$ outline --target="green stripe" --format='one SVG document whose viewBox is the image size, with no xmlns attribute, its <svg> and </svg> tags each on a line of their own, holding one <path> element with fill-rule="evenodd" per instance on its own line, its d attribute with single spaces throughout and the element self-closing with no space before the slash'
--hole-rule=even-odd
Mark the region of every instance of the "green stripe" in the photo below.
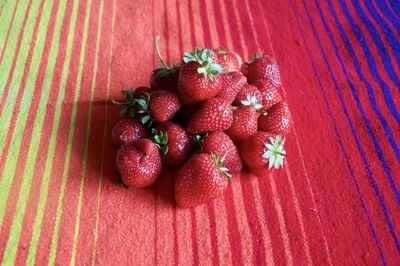
<svg viewBox="0 0 400 266">
<path fill-rule="evenodd" d="M 3 262 L 7 264 L 7 262 L 12 263 L 14 262 L 20 235 L 23 224 L 23 218 L 25 214 L 28 198 L 31 186 L 32 176 L 34 169 L 37 156 L 41 133 L 41 131 L 46 111 L 46 104 L 48 99 L 52 77 L 55 68 L 56 58 L 58 51 L 59 41 L 61 32 L 62 22 L 64 18 L 64 12 L 66 4 L 66 0 L 60 1 L 60 4 L 57 13 L 53 37 L 49 57 L 49 61 L 46 70 L 46 74 L 42 88 L 42 92 L 35 121 L 33 122 L 34 127 L 27 158 L 26 167 L 23 176 L 21 189 L 19 194 L 15 217 L 14 217 L 10 232 L 10 236 L 7 243 Z M 21 113 L 21 121 L 17 120 L 16 128 L 17 132 L 22 131 L 26 125 L 28 111 Z M 33 93 L 34 86 L 28 86 L 24 92 L 23 100 L 31 101 Z M 46 35 L 43 30 L 48 26 L 43 23 L 39 29 L 39 35 L 44 39 Z M 23 134 L 14 134 L 17 138 L 13 143 L 19 142 L 20 144 Z M 46 8 L 44 15 L 47 18 L 50 14 L 51 8 Z M 35 81 L 31 81 L 34 83 L 26 83 L 29 84 L 35 84 Z M 13 162 L 10 164 L 15 164 L 18 162 Z M 19 158 L 18 154 L 15 158 Z M 43 54 L 41 52 L 36 54 Z"/>
<path fill-rule="evenodd" d="M 27 119 L 29 102 L 26 97 L 21 101 L 22 107 L 20 110 L 12 140 L 10 146 L 10 151 L 7 157 L 4 170 L 4 173 L 6 173 L 0 181 L 0 208 L 0 224 L 2 224 L 6 205 L 17 164 L 18 164 L 18 152 L 20 148 L 22 138 L 16 138 L 16 136 L 22 135 L 24 131 L 24 127 L 19 124 Z M 19 88 L 21 79 L 19 73 L 22 75 L 24 67 L 27 58 L 23 56 L 18 58 L 16 70 L 12 80 L 9 96 L 6 101 L 0 121 L 0 135 L 1 139 L 0 143 L 0 147 L 4 147 L 4 143 L 8 130 L 13 109 L 10 106 L 10 98 L 16 98 L 18 92 L 13 88 Z M 44 38 L 39 38 L 35 45 L 31 64 L 29 70 L 27 83 L 31 86 L 26 86 L 25 90 L 28 92 L 33 89 L 36 79 L 40 60 L 44 46 Z M 50 15 L 52 0 L 46 0 L 51 3 L 46 3 L 44 13 L 40 22 L 39 35 L 37 36 L 46 36 L 46 31 Z M 25 49 L 28 50 L 32 38 L 26 39 L 23 42 L 28 43 L 28 47 L 21 48 L 21 50 Z M 28 25 L 30 24 L 34 24 L 36 19 L 34 21 L 30 16 Z"/>
<path fill-rule="evenodd" d="M 100 204 L 101 192 L 102 182 L 104 171 L 105 147 L 106 138 L 108 134 L 106 130 L 108 121 L 108 104 L 105 107 L 105 113 L 104 126 L 102 144 L 101 159 L 100 176 L 98 188 L 97 198 L 96 219 L 94 237 L 94 245 L 92 255 L 92 265 L 94 265 L 95 261 L 97 246 L 98 237 L 99 215 Z M 109 98 L 111 85 L 111 73 L 112 57 L 113 51 L 114 37 L 116 6 L 116 0 L 113 0 L 112 15 L 111 41 L 109 53 L 109 58 L 110 60 L 108 65 L 107 88 L 107 92 L 106 99 L 108 102 Z"/>
<path fill-rule="evenodd" d="M 90 137 L 90 133 L 92 116 L 92 104 L 94 97 L 96 82 L 98 66 L 98 58 L 102 27 L 103 15 L 104 0 L 102 0 L 100 4 L 99 16 L 98 23 L 98 28 L 96 40 L 96 47 L 93 73 L 91 91 L 88 114 L 88 118 L 86 128 L 86 133 L 84 149 L 83 163 L 82 176 L 80 186 L 78 202 L 77 213 L 75 221 L 75 228 L 74 232 L 73 245 L 71 259 L 71 265 L 75 265 L 76 249 L 80 226 L 80 218 L 82 206 L 83 190 L 86 177 L 88 150 L 88 146 Z"/>
<path fill-rule="evenodd" d="M 14 10 L 18 4 L 19 4 L 17 0 L 16 1 L 12 1 L 8 0 L 4 5 L 2 13 L 0 17 L 0 25 L 2 25 L 2 27 L 0 27 L 0 49 L 3 49 L 7 31 L 9 30 L 10 24 L 12 19 L 12 15 Z"/>
<path fill-rule="evenodd" d="M 4 55 L 2 61 L 0 64 L 0 73 L 3 73 L 0 76 L 0 100 L 2 99 L 6 85 L 9 73 L 14 59 L 17 55 L 15 54 L 18 40 L 21 29 L 23 23 L 24 17 L 28 15 L 27 23 L 23 31 L 23 40 L 21 44 L 21 48 L 19 52 L 19 58 L 28 53 L 29 46 L 31 42 L 34 26 L 36 19 L 40 2 L 40 1 L 31 0 L 33 1 L 29 14 L 30 15 L 26 14 L 26 11 L 29 1 L 25 0 L 20 0 L 15 16 L 14 22 L 12 24 L 7 46 L 4 51 Z M 3 21 L 0 21 L 0 25 L 10 25 L 13 9 L 7 2 L 5 8 L 3 12 L 6 16 L 7 22 Z M 4 26 L 0 26 L 0 36 L 4 36 L 3 38 L 5 39 L 8 27 Z M 22 72 L 23 70 L 15 68 L 15 72 Z M 26 61 L 26 56 L 24 61 L 23 59 L 24 64 Z M 28 48 L 22 49 L 27 46 Z M 1 47 L 4 49 L 4 46 Z"/>
<path fill-rule="evenodd" d="M 26 63 L 30 46 L 34 36 L 33 32 L 36 21 L 38 18 L 38 12 L 40 1 L 33 1 L 31 11 L 29 14 L 22 41 L 9 89 L 0 119 L 0 147 L 4 147 L 4 143 L 7 135 L 13 110 L 20 86 Z M 0 66 L 0 73 L 9 73 L 13 59 L 14 52 L 11 43 L 12 42 L 16 42 L 16 37 L 14 40 L 10 34 L 9 44 L 6 49 L 4 58 L 4 62 Z M 8 75 L 0 75 L 0 100 L 1 100 L 7 83 Z M 34 68 L 38 65 L 42 53 L 41 52 L 32 59 L 30 68 Z M 35 45 L 35 50 L 40 45 L 44 46 L 44 40 L 38 39 Z M 27 85 L 29 81 L 36 77 L 36 74 L 30 72 L 28 76 Z M 25 106 L 29 106 L 28 102 L 23 102 Z M 1 225 L 2 217 L 0 213 L 0 223 Z M 3 189 L 3 187 L 0 182 L 0 189 Z M 25 3 L 29 1 L 21 1 Z M 36 61 L 39 56 L 39 61 Z"/>
<path fill-rule="evenodd" d="M 52 170 L 52 161 L 54 157 L 58 129 L 61 113 L 61 102 L 63 101 L 65 94 L 65 90 L 70 62 L 77 19 L 77 15 L 79 0 L 74 0 L 72 10 L 67 41 L 66 53 L 61 75 L 60 90 L 56 106 L 51 135 L 49 142 L 49 146 L 47 154 L 44 173 L 40 191 L 39 201 L 34 224 L 33 229 L 32 237 L 27 258 L 27 265 L 34 265 L 35 258 L 41 231 L 41 223 L 44 215 L 49 186 L 50 178 Z M 44 87 L 44 94 L 41 95 L 44 99 L 48 98 L 51 87 L 51 80 L 49 80 Z M 59 52 L 55 50 L 53 58 L 56 60 L 56 54 Z M 51 74 L 54 70 L 55 61 L 53 62 Z M 44 110 L 41 116 L 45 117 L 46 110 Z M 43 118 L 40 118 L 40 124 L 43 124 Z M 30 171 L 31 177 L 34 171 Z M 38 127 L 42 129 L 42 126 Z"/>
<path fill-rule="evenodd" d="M 72 140 L 73 140 L 75 125 L 77 110 L 77 103 L 79 99 L 81 84 L 83 68 L 86 51 L 86 47 L 88 32 L 92 0 L 88 0 L 86 9 L 84 27 L 81 48 L 80 56 L 80 60 L 77 79 L 75 89 L 74 99 L 72 109 L 71 119 L 68 136 L 68 141 L 67 145 L 65 162 L 62 180 L 61 192 L 59 197 L 56 218 L 55 227 L 52 240 L 49 261 L 49 265 L 53 265 L 55 261 L 56 251 L 58 243 L 58 238 L 59 232 L 62 213 L 63 203 L 68 175 L 71 156 Z"/>
</svg>

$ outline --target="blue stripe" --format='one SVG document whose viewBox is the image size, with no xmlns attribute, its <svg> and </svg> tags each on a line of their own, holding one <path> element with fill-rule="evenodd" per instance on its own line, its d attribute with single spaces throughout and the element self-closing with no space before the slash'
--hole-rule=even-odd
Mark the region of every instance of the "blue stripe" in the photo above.
<svg viewBox="0 0 400 266">
<path fill-rule="evenodd" d="M 395 118 L 398 124 L 400 124 L 400 116 L 393 101 L 389 86 L 386 84 L 378 73 L 375 60 L 367 44 L 367 42 L 359 27 L 356 24 L 351 16 L 349 11 L 347 7 L 343 2 L 343 0 L 338 0 L 341 4 L 343 10 L 346 17 L 351 26 L 364 53 L 373 77 L 380 85 L 382 89 L 385 101 L 390 111 Z M 392 81 L 396 83 L 398 91 L 400 91 L 400 82 L 394 72 L 392 64 L 389 56 L 380 39 L 379 35 L 374 37 L 374 41 L 376 44 L 380 55 L 383 61 L 385 69 L 389 76 Z M 348 49 L 356 65 L 357 72 L 361 72 L 359 63 L 352 48 L 348 39 L 346 35 L 344 34 L 346 40 L 349 45 Z M 378 41 L 381 44 L 377 44 Z M 361 77 L 359 73 L 360 79 Z"/>
<path fill-rule="evenodd" d="M 352 0 L 355 9 L 357 14 L 367 29 L 374 41 L 374 43 L 378 50 L 380 56 L 383 61 L 385 69 L 388 73 L 390 78 L 394 81 L 398 87 L 400 83 L 398 77 L 395 75 L 391 58 L 387 51 L 381 38 L 378 31 L 371 21 L 365 14 L 360 4 L 359 0 Z M 397 64 L 400 68 L 400 47 L 398 46 L 398 42 L 391 31 L 389 32 L 385 32 L 389 45 L 394 53 Z M 351 20 L 352 28 L 356 27 L 358 32 L 356 34 L 361 40 L 365 40 L 364 36 L 361 31 L 352 18 L 346 4 L 341 0 L 340 2 L 343 9 L 345 13 L 346 17 L 351 17 L 347 20 Z M 384 28 L 383 24 L 377 23 Z M 366 6 L 368 6 L 367 3 L 366 1 Z M 389 28 L 391 28 L 385 23 Z"/>
<path fill-rule="evenodd" d="M 371 72 L 375 79 L 381 86 L 384 95 L 385 101 L 391 112 L 395 117 L 398 123 L 400 123 L 400 118 L 394 103 L 390 90 L 388 86 L 381 78 L 377 70 L 375 62 L 371 53 L 369 49 L 366 41 L 361 31 L 352 18 L 346 5 L 343 5 L 343 0 L 339 0 L 346 17 L 352 27 L 353 30 L 357 37 L 357 39 L 361 46 L 363 50 L 369 65 Z M 360 78 L 367 87 L 368 92 L 371 103 L 372 101 L 372 106 L 378 117 L 385 131 L 391 145 L 396 155 L 398 161 L 400 161 L 400 152 L 396 141 L 392 134 L 388 124 L 386 120 L 382 115 L 379 110 L 377 104 L 375 100 L 374 92 L 371 85 L 365 78 L 363 74 L 361 69 L 360 64 L 348 38 L 344 31 L 342 26 L 335 13 L 333 13 L 337 25 L 338 25 L 341 35 L 346 47 L 350 54 L 354 63 L 357 73 Z M 330 1 L 330 9 L 333 10 L 333 9 Z M 398 87 L 400 89 L 400 82 Z"/>
<path fill-rule="evenodd" d="M 385 202 L 380 192 L 376 181 L 365 156 L 365 153 L 362 148 L 358 137 L 352 122 L 347 111 L 345 107 L 344 101 L 336 79 L 334 75 L 331 67 L 328 61 L 325 51 L 322 46 L 321 41 L 315 27 L 307 6 L 303 0 L 302 0 L 303 6 L 304 6 L 314 34 L 317 40 L 319 47 L 321 51 L 331 77 L 335 85 L 335 89 L 339 97 L 341 104 L 344 109 L 346 117 L 350 126 L 353 136 L 354 137 L 359 151 L 373 187 L 378 198 L 383 211 L 391 233 L 397 248 L 400 252 L 400 246 L 389 214 L 386 207 Z M 334 48 L 334 51 L 340 62 L 343 70 L 345 73 L 347 80 L 349 81 L 346 70 L 342 67 L 344 67 L 343 62 L 340 57 L 335 43 L 333 40 L 332 34 L 329 28 L 326 23 L 324 16 L 319 5 L 317 1 L 316 2 L 317 6 L 325 28 L 327 32 L 331 42 Z M 353 96 L 356 100 L 357 106 L 365 120 L 365 115 L 351 82 L 350 81 L 351 86 L 350 86 Z M 369 123 L 366 119 L 366 123 L 369 124 Z"/>
<path fill-rule="evenodd" d="M 394 11 L 397 15 L 398 16 L 400 17 L 400 2 L 397 0 L 389 0 L 389 2 L 391 5 Z"/>
<path fill-rule="evenodd" d="M 398 161 L 400 161 L 400 152 L 395 139 L 392 134 L 388 125 L 386 121 L 380 112 L 376 103 L 373 90 L 371 86 L 362 74 L 360 64 L 357 58 L 349 40 L 340 21 L 339 20 L 332 5 L 331 0 L 328 0 L 329 8 L 335 20 L 335 22 L 341 34 L 341 36 L 349 53 L 353 60 L 358 75 L 363 82 L 367 87 L 368 92 L 369 96 L 372 106 L 385 130 L 386 134 L 393 149 L 396 155 Z M 373 139 L 378 155 L 381 161 L 385 171 L 388 177 L 397 200 L 400 204 L 400 195 L 394 183 L 388 166 L 384 158 L 377 140 L 370 126 L 368 120 L 366 123 L 372 139 Z M 361 32 L 353 20 L 349 13 L 346 5 L 343 5 L 343 0 L 338 0 L 341 2 L 342 8 L 355 33 L 361 34 L 362 40 L 358 42 L 366 49 L 362 49 L 366 52 L 369 52 L 369 50 L 365 40 Z M 366 56 L 368 61 L 370 61 L 375 64 L 372 54 L 368 53 Z M 350 79 L 347 74 L 347 71 L 345 71 L 345 75 L 349 82 L 351 87 L 354 87 Z M 387 97 L 389 98 L 394 107 L 393 99 L 388 95 L 384 92 L 385 101 Z M 340 57 L 339 59 L 343 68 L 345 69 L 343 61 Z M 372 69 L 373 74 L 377 69 Z M 377 78 L 380 79 L 379 75 Z"/>
<path fill-rule="evenodd" d="M 387 176 L 398 203 L 400 203 L 400 194 L 397 189 L 390 171 L 386 161 L 383 156 L 381 148 L 373 132 L 372 127 L 367 119 L 359 101 L 354 85 L 349 77 L 345 66 L 341 57 L 339 53 L 336 45 L 331 33 L 324 19 L 323 13 L 321 13 L 322 19 L 323 17 L 324 26 L 326 26 L 329 36 L 330 40 L 334 47 L 336 55 L 338 58 L 347 80 L 350 86 L 352 93 L 355 97 L 357 103 L 360 107 L 359 109 L 366 123 L 368 131 L 373 141 L 376 151 L 381 162 L 385 172 Z M 354 65 L 359 68 L 358 62 L 348 38 L 341 23 L 338 18 L 332 5 L 331 0 L 328 0 L 329 9 L 334 18 L 336 25 L 340 32 L 343 40 L 345 43 L 346 47 L 355 63 L 358 63 Z M 370 97 L 373 96 L 373 92 L 365 79 L 362 75 L 360 69 L 357 69 L 360 77 L 364 82 L 367 86 L 369 91 Z M 379 119 L 383 118 L 381 114 L 377 110 L 377 106 L 373 105 L 374 109 L 377 114 Z M 393 136 L 388 135 L 389 141 L 394 140 Z M 316 0 L 317 6 L 319 7 L 318 1 Z M 386 132 L 391 134 L 391 131 Z"/>
<path fill-rule="evenodd" d="M 327 98 L 326 92 L 322 84 L 319 73 L 316 66 L 311 54 L 310 49 L 304 35 L 304 33 L 301 27 L 298 16 L 293 3 L 293 0 L 291 0 L 291 6 L 294 13 L 297 25 L 302 37 L 306 47 L 307 53 L 311 62 L 314 72 L 317 77 L 318 84 L 322 95 L 323 95 L 325 105 L 330 117 L 332 124 L 333 124 L 336 137 L 338 139 L 340 147 L 345 158 L 347 166 L 358 195 L 367 218 L 367 220 L 377 247 L 382 261 L 384 265 L 387 265 L 385 257 L 383 253 L 382 248 L 373 225 L 371 218 L 364 200 L 361 193 L 360 188 L 356 179 L 354 175 L 354 172 L 349 162 L 348 156 L 344 148 L 336 123 L 335 119 L 331 111 L 329 103 Z M 351 124 L 348 113 L 343 101 L 341 101 L 343 109 L 346 115 Z M 335 83 L 337 81 L 333 78 Z M 339 97 L 341 98 L 341 94 Z"/>
<path fill-rule="evenodd" d="M 365 6 L 373 18 L 382 30 L 391 48 L 395 53 L 398 65 L 400 65 L 400 48 L 398 45 L 398 40 L 395 35 L 390 26 L 381 16 L 374 5 L 371 0 L 365 1 Z M 365 18 L 366 25 L 368 30 L 376 32 L 376 33 L 379 38 L 379 33 L 377 29 L 373 24 L 364 11 L 359 1 L 357 0 L 355 7 L 358 14 L 360 10 L 360 17 Z M 400 27 L 395 27 L 397 32 L 400 33 Z M 393 22 L 397 22 L 395 19 Z M 371 25 L 371 28 L 367 27 Z"/>
<path fill-rule="evenodd" d="M 379 8 L 388 20 L 395 28 L 397 31 L 399 35 L 400 33 L 400 19 L 395 15 L 387 4 L 385 0 L 380 0 L 376 1 L 376 5 L 377 4 Z"/>
</svg>

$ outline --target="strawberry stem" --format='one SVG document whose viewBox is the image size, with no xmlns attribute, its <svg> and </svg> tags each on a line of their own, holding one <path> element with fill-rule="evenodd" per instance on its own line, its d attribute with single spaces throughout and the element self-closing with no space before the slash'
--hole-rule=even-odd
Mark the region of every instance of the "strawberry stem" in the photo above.
<svg viewBox="0 0 400 266">
<path fill-rule="evenodd" d="M 129 114 L 128 115 L 132 116 L 130 117 L 134 117 L 135 113 L 134 107 L 136 103 L 135 93 L 132 87 L 129 90 L 123 91 L 122 92 L 123 97 L 128 101 L 126 103 L 122 103 L 114 100 L 111 100 L 112 103 L 120 107 L 121 109 L 119 113 L 121 115 Z"/>
<path fill-rule="evenodd" d="M 155 38 L 155 48 L 158 56 L 161 62 L 163 67 L 168 70 L 172 69 L 168 66 L 165 62 L 161 54 L 158 43 L 160 38 L 161 37 L 157 35 Z"/>
<path fill-rule="evenodd" d="M 211 152 L 210 155 L 214 161 L 217 167 L 220 171 L 226 178 L 231 179 L 232 177 L 232 176 L 229 172 L 228 173 L 229 169 L 223 166 L 222 165 L 222 164 L 226 157 L 226 154 L 221 157 L 219 154 L 218 156 Z"/>
</svg>

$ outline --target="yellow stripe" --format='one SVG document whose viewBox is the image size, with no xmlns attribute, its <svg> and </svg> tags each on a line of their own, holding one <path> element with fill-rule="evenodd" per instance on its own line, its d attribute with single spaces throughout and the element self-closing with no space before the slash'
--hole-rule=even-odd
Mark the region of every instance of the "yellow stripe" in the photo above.
<svg viewBox="0 0 400 266">
<path fill-rule="evenodd" d="M 310 180 L 305 166 L 304 159 L 298 140 L 298 138 L 293 120 L 291 120 L 293 131 L 295 137 L 296 143 L 297 148 L 300 155 L 300 159 L 302 163 L 303 171 L 304 171 L 307 183 L 312 200 L 314 210 L 316 207 L 315 196 L 312 190 Z M 321 219 L 319 213 L 317 213 L 317 217 L 321 234 L 323 238 L 324 246 L 326 254 L 327 252 L 327 257 L 329 265 L 333 265 L 325 234 L 322 226 Z M 271 39 L 271 37 L 267 21 L 265 18 L 264 12 L 260 4 L 260 1 L 257 1 L 257 3 L 261 11 L 261 12 L 263 19 L 262 19 L 264 24 L 267 31 L 267 35 L 269 40 L 270 45 L 273 56 L 276 58 L 276 56 Z M 284 94 L 284 98 L 287 99 L 287 95 L 286 90 L 282 83 L 282 90 Z M 289 168 L 287 164 L 286 163 L 288 175 L 289 174 L 290 176 Z M 295 185 L 291 184 L 291 188 L 294 192 L 294 186 Z"/>
<path fill-rule="evenodd" d="M 79 193 L 78 202 L 77 212 L 75 222 L 75 227 L 74 234 L 72 252 L 70 265 L 74 265 L 75 263 L 76 250 L 80 226 L 80 219 L 82 206 L 83 190 L 87 172 L 86 173 L 87 168 L 88 146 L 90 137 L 90 133 L 92 116 L 92 104 L 94 97 L 96 82 L 98 66 L 98 58 L 99 50 L 102 28 L 103 16 L 104 0 L 101 0 L 99 14 L 98 24 L 98 28 L 96 40 L 96 45 L 95 56 L 92 81 L 91 90 L 90 102 L 89 103 L 88 118 L 86 128 L 86 133 L 84 149 L 83 164 L 82 174 Z"/>
<path fill-rule="evenodd" d="M 4 216 L 6 204 L 10 191 L 18 160 L 18 152 L 20 149 L 22 137 L 24 130 L 24 126 L 21 127 L 21 123 L 27 119 L 28 113 L 29 102 L 26 97 L 21 100 L 21 106 L 19 110 L 19 115 L 17 119 L 14 134 L 10 146 L 9 152 L 5 162 L 4 173 L 6 174 L 0 181 L 0 209 L 0 224 L 2 224 Z M 4 144 L 9 127 L 11 117 L 13 110 L 12 110 L 10 101 L 14 103 L 17 96 L 17 94 L 12 88 L 19 88 L 28 51 L 26 54 L 18 58 L 16 70 L 11 83 L 11 88 L 4 107 L 2 116 L 0 118 L 0 147 L 4 147 Z M 28 74 L 27 84 L 32 86 L 27 86 L 25 97 L 29 92 L 33 91 L 33 87 L 36 81 L 40 60 L 43 53 L 45 39 L 39 38 L 35 45 L 31 63 Z M 46 4 L 46 9 L 40 22 L 40 35 L 45 36 L 52 6 L 50 5 L 52 1 L 45 0 L 51 2 Z M 27 42 L 26 46 L 20 48 L 27 50 L 32 39 L 31 35 L 28 39 L 24 34 L 24 38 L 23 42 Z M 29 16 L 28 20 L 28 24 L 35 24 L 36 17 Z M 20 135 L 20 139 L 16 137 Z"/>
<path fill-rule="evenodd" d="M 0 27 L 0 51 L 4 48 L 6 35 L 9 29 L 12 25 L 10 24 L 12 19 L 12 16 L 14 9 L 18 7 L 19 3 L 18 1 L 8 1 L 3 3 L 3 9 L 0 18 L 0 25 L 2 25 L 2 27 Z"/>
<path fill-rule="evenodd" d="M 66 0 L 63 0 L 58 8 L 51 48 L 49 55 L 49 61 L 46 70 L 47 74 L 43 84 L 42 91 L 36 118 L 33 124 L 34 126 L 31 143 L 28 152 L 26 167 L 23 176 L 21 189 L 19 194 L 15 217 L 14 216 L 12 227 L 11 225 L 10 237 L 7 243 L 7 247 L 5 252 L 4 261 L 14 262 L 18 242 L 23 224 L 23 218 L 25 213 L 31 186 L 32 176 L 34 170 L 42 127 L 45 114 L 46 105 L 50 88 L 51 79 L 55 66 L 55 60 L 58 50 L 59 38 L 61 31 L 61 27 L 64 16 L 64 12 Z M 22 121 L 17 120 L 16 128 L 17 132 L 24 129 L 26 124 L 28 111 L 22 113 L 21 117 Z M 34 86 L 27 86 L 24 92 L 23 102 L 30 101 L 33 93 Z M 47 29 L 47 23 L 41 25 L 38 36 L 44 42 L 46 34 L 40 30 L 43 26 L 43 29 Z M 47 7 L 43 14 L 45 18 L 50 17 L 52 8 Z M 13 139 L 17 138 L 18 139 L 12 142 L 21 142 L 22 134 L 14 134 Z M 18 159 L 19 150 L 16 154 L 15 158 Z M 33 64 L 38 66 L 39 64 L 35 64 L 33 60 Z M 42 54 L 42 52 L 38 52 L 37 54 Z M 34 80 L 32 84 L 36 84 Z M 14 162 L 11 164 L 15 164 L 18 162 Z"/>
<path fill-rule="evenodd" d="M 108 123 L 108 106 L 106 103 L 105 110 L 105 114 L 103 134 L 102 147 L 101 158 L 100 177 L 98 187 L 97 201 L 96 216 L 96 220 L 94 236 L 94 246 L 92 254 L 92 265 L 95 265 L 95 260 L 97 248 L 98 234 L 99 218 L 99 214 L 101 198 L 101 193 L 102 183 L 104 172 L 105 147 L 106 140 L 108 135 L 107 129 Z M 107 90 L 106 101 L 108 102 L 110 94 L 111 84 L 111 75 L 112 57 L 113 53 L 114 37 L 116 6 L 116 0 L 113 0 L 112 13 L 112 20 L 111 39 L 111 43 L 110 47 L 109 54 L 110 61 L 108 66 L 107 83 Z"/>
<path fill-rule="evenodd" d="M 81 46 L 80 59 L 78 73 L 75 87 L 75 91 L 72 109 L 71 119 L 68 136 L 68 140 L 63 174 L 62 179 L 62 183 L 61 190 L 58 202 L 57 212 L 56 216 L 55 229 L 53 235 L 50 253 L 49 265 L 53 265 L 55 261 L 56 252 L 58 244 L 58 238 L 63 207 L 63 203 L 65 194 L 66 186 L 69 170 L 71 155 L 72 142 L 74 134 L 75 124 L 77 112 L 77 104 L 79 99 L 82 77 L 83 68 L 86 51 L 86 47 L 88 32 L 92 0 L 88 0 L 86 8 L 84 26 L 82 41 Z"/>
<path fill-rule="evenodd" d="M 33 265 L 35 260 L 36 252 L 41 231 L 41 224 L 44 214 L 51 172 L 52 164 L 56 143 L 56 133 L 57 135 L 61 111 L 61 102 L 63 101 L 70 62 L 71 55 L 76 25 L 79 0 L 74 0 L 72 10 L 67 41 L 66 53 L 62 71 L 60 87 L 60 91 L 59 93 L 53 121 L 53 126 L 51 136 L 49 141 L 49 145 L 43 178 L 41 186 L 38 207 L 35 218 L 33 229 L 32 237 L 27 259 L 27 265 Z M 49 75 L 49 79 L 46 79 L 43 93 L 41 99 L 47 99 L 51 88 L 51 79 Z M 55 61 L 58 51 L 55 51 L 54 54 L 50 53 L 53 57 Z M 41 124 L 40 129 L 43 125 L 42 117 L 38 124 Z M 45 109 L 41 115 L 45 115 L 47 109 Z M 60 10 L 65 11 L 61 7 L 65 1 L 60 6 Z M 55 70 L 52 62 L 52 72 Z M 31 175 L 32 177 L 35 171 L 31 171 Z M 58 44 L 60 41 L 60 37 L 59 39 Z"/>
<path fill-rule="evenodd" d="M 4 55 L 0 64 L 0 81 L 0 100 L 2 100 L 7 81 L 12 64 L 15 57 L 18 56 L 18 59 L 28 53 L 31 42 L 34 26 L 37 16 L 39 5 L 41 1 L 33 1 L 29 14 L 26 14 L 27 12 L 28 1 L 20 0 L 15 14 L 15 18 L 11 27 L 8 43 L 6 48 L 4 48 L 5 44 L 4 42 L 2 47 Z M 8 29 L 6 25 L 10 25 L 13 12 L 12 3 L 7 3 L 3 12 L 5 20 L 0 21 L 0 35 L 5 37 Z M 24 17 L 28 16 L 27 22 L 25 27 L 23 30 L 23 38 L 21 43 L 21 47 L 19 51 L 19 55 L 16 54 L 16 48 L 24 18 Z M 18 72 L 22 72 L 23 67 L 17 68 L 16 66 L 14 75 Z M 22 61 L 25 65 L 26 59 L 26 55 Z M 31 36 L 30 38 L 26 36 Z"/>
<path fill-rule="evenodd" d="M 2 100 L 8 77 L 14 57 L 18 56 L 5 102 L 0 118 L 0 147 L 4 147 L 6 138 L 9 131 L 12 114 L 14 110 L 14 106 L 17 98 L 25 68 L 30 48 L 34 35 L 34 27 L 38 19 L 40 19 L 40 29 L 45 37 L 45 31 L 47 28 L 48 18 L 43 19 L 44 13 L 41 18 L 38 18 L 38 12 L 41 1 L 34 1 L 26 23 L 19 53 L 14 55 L 18 36 L 10 36 L 9 40 L 9 44 L 6 49 L 3 63 L 0 64 L 0 73 L 5 73 L 4 75 L 0 75 L 0 101 Z M 41 58 L 44 45 L 44 39 L 37 39 L 29 68 L 29 73 L 27 76 L 27 84 L 35 84 L 28 82 L 36 81 L 38 66 Z M 26 102 L 22 101 L 22 108 L 29 108 L 29 101 Z M 24 16 L 23 7 L 17 11 L 19 16 Z M 8 187 L 12 180 L 9 179 L 5 185 L 6 192 Z M 19 32 L 17 25 L 15 29 L 11 29 Z M 2 216 L 0 213 L 0 225 L 2 220 Z M 46 23 L 46 28 L 44 28 L 42 23 Z M 4 188 L 0 182 L 0 189 Z M 28 85 L 26 89 L 30 89 Z M 13 23 L 18 25 L 18 22 Z M 2 181 L 8 178 L 3 178 Z M 22 23 L 22 18 L 20 22 Z"/>
</svg>

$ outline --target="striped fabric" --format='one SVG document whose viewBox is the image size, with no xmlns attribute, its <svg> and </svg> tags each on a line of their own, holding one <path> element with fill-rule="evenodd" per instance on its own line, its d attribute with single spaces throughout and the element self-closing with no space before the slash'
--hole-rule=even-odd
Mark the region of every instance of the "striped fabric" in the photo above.
<svg viewBox="0 0 400 266">
<path fill-rule="evenodd" d="M 5 265 L 43 264 L 158 265 L 304 265 L 399 265 L 400 255 L 400 2 L 396 0 L 232 0 L 139 0 L 133 1 L 97 0 L 0 0 L 0 261 Z M 114 163 L 116 147 L 109 142 L 110 129 L 117 120 L 117 109 L 109 103 L 111 98 L 120 98 L 120 89 L 148 85 L 151 70 L 159 65 L 153 47 L 154 35 L 161 35 L 162 52 L 169 63 L 178 62 L 182 53 L 195 47 L 228 47 L 249 60 L 252 53 L 262 50 L 276 58 L 280 66 L 283 81 L 282 94 L 290 106 L 293 118 L 293 129 L 285 144 L 288 155 L 284 168 L 259 178 L 247 173 L 234 177 L 224 197 L 208 204 L 191 209 L 175 208 L 173 198 L 173 179 L 179 169 L 166 169 L 156 186 L 139 190 L 127 190 L 117 185 L 118 177 Z"/>
</svg>

